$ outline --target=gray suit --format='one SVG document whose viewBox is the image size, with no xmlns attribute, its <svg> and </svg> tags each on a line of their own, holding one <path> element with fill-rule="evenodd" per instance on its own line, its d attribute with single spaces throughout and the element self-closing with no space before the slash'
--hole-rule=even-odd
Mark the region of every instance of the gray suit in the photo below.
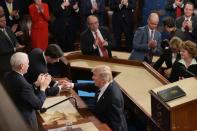
<svg viewBox="0 0 197 131">
<path fill-rule="evenodd" d="M 149 57 L 148 54 L 156 55 L 160 55 L 161 53 L 161 45 L 160 47 L 161 39 L 161 33 L 157 31 L 155 31 L 154 36 L 154 38 L 153 39 L 157 41 L 157 48 L 153 50 L 148 47 L 149 35 L 149 31 L 148 26 L 143 26 L 145 27 L 140 27 L 136 30 L 133 40 L 133 49 L 130 56 L 129 55 L 129 60 L 135 60 L 144 61 L 146 57 Z M 153 61 L 151 57 L 149 62 Z"/>
</svg>

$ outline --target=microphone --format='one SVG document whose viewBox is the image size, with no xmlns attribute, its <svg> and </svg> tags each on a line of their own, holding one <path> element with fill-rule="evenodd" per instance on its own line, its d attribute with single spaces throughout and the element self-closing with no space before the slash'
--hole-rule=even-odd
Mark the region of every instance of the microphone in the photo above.
<svg viewBox="0 0 197 131">
<path fill-rule="evenodd" d="M 44 113 L 45 112 L 49 109 L 64 102 L 65 101 L 72 99 L 74 100 L 74 103 L 77 110 L 78 108 L 76 98 L 72 97 L 69 97 L 65 99 L 50 106 L 46 108 L 44 107 L 40 109 L 40 113 Z"/>
<path fill-rule="evenodd" d="M 185 68 L 186 67 L 181 66 L 180 68 L 182 73 L 183 71 L 183 74 L 189 75 L 191 77 L 197 77 L 195 74 Z"/>
</svg>

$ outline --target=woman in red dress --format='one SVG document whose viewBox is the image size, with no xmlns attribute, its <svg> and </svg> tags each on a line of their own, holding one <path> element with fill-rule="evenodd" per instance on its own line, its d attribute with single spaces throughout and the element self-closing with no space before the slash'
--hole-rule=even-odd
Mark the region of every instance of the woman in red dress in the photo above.
<svg viewBox="0 0 197 131">
<path fill-rule="evenodd" d="M 47 48 L 48 44 L 48 29 L 49 13 L 48 5 L 44 3 L 42 3 L 42 0 L 34 0 L 35 3 L 31 4 L 29 7 L 29 12 L 32 20 L 31 33 L 32 48 L 41 48 L 43 51 Z"/>
</svg>

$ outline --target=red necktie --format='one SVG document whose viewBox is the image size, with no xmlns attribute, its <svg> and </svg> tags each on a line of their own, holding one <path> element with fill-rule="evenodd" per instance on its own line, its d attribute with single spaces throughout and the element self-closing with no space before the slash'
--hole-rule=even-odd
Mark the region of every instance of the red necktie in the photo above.
<svg viewBox="0 0 197 131">
<path fill-rule="evenodd" d="M 176 9 L 176 17 L 182 16 L 180 15 L 182 14 L 181 7 L 177 6 Z M 176 0 L 180 2 L 182 1 L 180 0 Z"/>
<path fill-rule="evenodd" d="M 107 49 L 103 46 L 103 42 L 102 41 L 98 35 L 98 32 L 97 31 L 95 32 L 96 40 L 99 42 L 97 43 L 103 55 L 103 57 L 108 58 L 109 57 Z"/>
</svg>

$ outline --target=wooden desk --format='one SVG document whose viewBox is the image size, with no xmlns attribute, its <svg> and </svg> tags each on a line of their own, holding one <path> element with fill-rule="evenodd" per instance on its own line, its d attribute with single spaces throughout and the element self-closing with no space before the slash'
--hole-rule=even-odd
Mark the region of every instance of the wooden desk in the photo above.
<svg viewBox="0 0 197 131">
<path fill-rule="evenodd" d="M 183 80 L 182 80 L 163 86 L 151 90 L 151 97 L 152 113 L 152 117 L 157 123 L 164 131 L 196 131 L 197 129 L 197 123 L 196 125 L 197 117 L 197 93 L 196 89 L 197 85 L 197 79 L 193 78 L 188 78 Z M 178 98 L 168 102 L 164 102 L 158 97 L 157 92 L 171 87 L 175 86 L 178 85 L 186 94 L 186 96 Z"/>
<path fill-rule="evenodd" d="M 111 131 L 111 130 L 108 126 L 107 124 L 103 123 L 96 118 L 90 111 L 87 106 L 81 98 L 77 95 L 75 91 L 72 91 L 73 98 L 74 97 L 75 97 L 77 101 L 78 111 L 79 113 L 82 117 L 83 118 L 79 120 L 75 123 L 73 124 L 80 124 L 90 122 L 92 122 L 96 127 L 99 131 Z M 43 131 L 46 131 L 48 129 L 60 127 L 65 126 L 65 124 L 58 124 L 60 125 L 55 124 L 47 125 L 43 125 L 43 121 L 44 122 L 39 113 L 37 113 L 38 121 L 39 125 L 39 129 Z M 62 94 L 61 92 L 61 95 L 65 95 L 64 91 Z"/>
<path fill-rule="evenodd" d="M 82 79 L 91 79 L 92 74 L 91 74 L 90 70 L 94 67 L 98 65 L 108 65 L 112 70 L 114 76 L 114 80 L 120 85 L 121 89 L 124 93 L 125 98 L 125 102 L 126 102 L 130 103 L 125 106 L 135 105 L 135 109 L 133 106 L 129 108 L 137 113 L 143 114 L 143 117 L 148 120 L 151 120 L 151 98 L 149 92 L 150 90 L 166 84 L 168 83 L 168 81 L 145 62 L 141 63 L 141 62 L 132 61 L 116 59 L 108 59 L 97 57 L 86 56 L 78 54 L 70 54 L 72 55 L 67 55 L 67 59 L 69 59 L 71 68 L 70 73 L 71 71 L 71 77 L 73 80 Z"/>
</svg>

